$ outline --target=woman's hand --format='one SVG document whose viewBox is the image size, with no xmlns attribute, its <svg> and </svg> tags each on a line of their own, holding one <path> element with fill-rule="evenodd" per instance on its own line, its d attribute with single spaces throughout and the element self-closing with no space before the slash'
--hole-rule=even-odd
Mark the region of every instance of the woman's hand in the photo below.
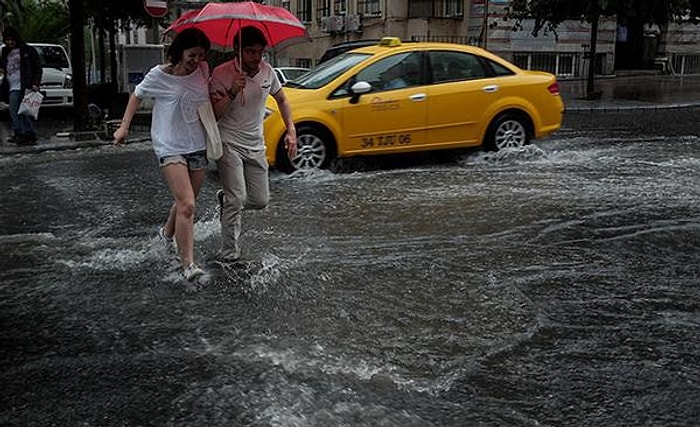
<svg viewBox="0 0 700 427">
<path fill-rule="evenodd" d="M 123 124 L 114 132 L 113 136 L 114 140 L 114 144 L 119 145 L 123 144 L 125 141 L 127 137 L 129 132 L 128 125 Z"/>
</svg>

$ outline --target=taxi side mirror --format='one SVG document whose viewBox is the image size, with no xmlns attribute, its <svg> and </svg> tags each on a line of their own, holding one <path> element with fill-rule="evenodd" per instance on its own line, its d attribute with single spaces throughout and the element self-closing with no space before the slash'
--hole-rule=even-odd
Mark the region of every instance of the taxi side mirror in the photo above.
<svg viewBox="0 0 700 427">
<path fill-rule="evenodd" d="M 368 82 L 364 81 L 360 81 L 353 84 L 350 89 L 352 95 L 350 99 L 350 104 L 354 104 L 358 102 L 361 95 L 369 92 L 372 90 L 372 86 Z"/>
</svg>

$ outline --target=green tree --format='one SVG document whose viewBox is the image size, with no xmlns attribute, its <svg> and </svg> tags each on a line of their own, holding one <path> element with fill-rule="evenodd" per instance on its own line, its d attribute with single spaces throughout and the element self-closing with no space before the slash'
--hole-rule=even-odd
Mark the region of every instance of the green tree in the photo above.
<svg viewBox="0 0 700 427">
<path fill-rule="evenodd" d="M 17 27 L 25 40 L 28 41 L 64 44 L 69 33 L 70 23 L 68 11 L 66 3 L 62 1 L 38 0 L 29 0 L 24 3 L 24 10 L 17 18 Z"/>
<path fill-rule="evenodd" d="M 665 24 L 671 21 L 693 17 L 696 21 L 700 13 L 700 0 L 547 0 L 514 0 L 508 9 L 506 19 L 514 19 L 514 30 L 522 29 L 522 20 L 527 19 L 533 19 L 535 23 L 532 34 L 536 36 L 542 31 L 556 31 L 559 24 L 568 19 L 578 19 L 591 24 L 590 48 L 590 58 L 591 64 L 588 68 L 587 83 L 587 97 L 595 96 L 594 86 L 595 76 L 595 68 L 593 62 L 596 56 L 596 50 L 599 21 L 601 17 L 620 16 L 634 16 L 643 22 L 652 20 L 660 24 Z"/>
<path fill-rule="evenodd" d="M 23 0 L 0 0 L 0 16 L 2 19 L 3 27 L 5 26 L 20 27 L 17 25 L 18 21 L 17 20 L 24 12 Z"/>
</svg>

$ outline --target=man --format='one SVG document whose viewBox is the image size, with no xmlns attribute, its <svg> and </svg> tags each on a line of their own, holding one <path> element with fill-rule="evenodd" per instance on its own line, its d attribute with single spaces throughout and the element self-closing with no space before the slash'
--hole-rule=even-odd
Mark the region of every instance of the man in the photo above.
<svg viewBox="0 0 700 427">
<path fill-rule="evenodd" d="M 16 30 L 8 27 L 3 32 L 3 40 L 5 45 L 0 53 L 0 70 L 4 75 L 0 89 L 0 99 L 9 104 L 9 109 L 14 135 L 11 141 L 19 145 L 36 145 L 37 138 L 30 117 L 26 115 L 19 115 L 18 111 L 26 90 L 30 89 L 35 92 L 39 90 L 42 74 L 42 68 L 38 53 L 35 49 L 24 42 Z"/>
<path fill-rule="evenodd" d="M 240 235 L 243 209 L 263 209 L 269 204 L 269 179 L 263 132 L 263 121 L 265 113 L 265 102 L 270 94 L 275 99 L 287 129 L 284 142 L 289 158 L 294 158 L 297 153 L 296 131 L 293 123 L 290 104 L 273 69 L 263 58 L 267 42 L 261 30 L 250 26 L 242 28 L 233 41 L 234 58 L 215 68 L 210 81 L 210 94 L 215 114 L 218 120 L 223 146 L 223 157 L 217 162 L 224 190 L 216 193 L 221 205 L 222 245 L 218 258 L 225 262 L 233 262 L 241 257 Z"/>
</svg>

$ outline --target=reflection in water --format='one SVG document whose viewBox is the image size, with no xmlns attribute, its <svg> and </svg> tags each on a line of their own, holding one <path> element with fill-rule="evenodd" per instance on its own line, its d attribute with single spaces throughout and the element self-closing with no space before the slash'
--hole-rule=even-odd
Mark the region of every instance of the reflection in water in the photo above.
<svg viewBox="0 0 700 427">
<path fill-rule="evenodd" d="M 409 167 L 367 167 L 347 173 L 272 174 L 272 205 L 265 211 L 245 214 L 245 262 L 224 266 L 213 260 L 220 241 L 214 172 L 201 193 L 195 227 L 196 254 L 209 274 L 200 282 L 188 285 L 179 278 L 176 259 L 154 236 L 171 202 L 148 148 L 58 155 L 51 163 L 20 163 L 3 170 L 2 180 L 12 185 L 2 194 L 2 315 L 3 419 L 10 424 L 104 424 L 241 425 L 544 425 L 687 424 L 697 416 L 699 312 L 697 283 L 700 248 L 698 138 L 603 138 L 574 135 L 503 154 L 458 154 L 451 162 L 419 162 Z"/>
</svg>

